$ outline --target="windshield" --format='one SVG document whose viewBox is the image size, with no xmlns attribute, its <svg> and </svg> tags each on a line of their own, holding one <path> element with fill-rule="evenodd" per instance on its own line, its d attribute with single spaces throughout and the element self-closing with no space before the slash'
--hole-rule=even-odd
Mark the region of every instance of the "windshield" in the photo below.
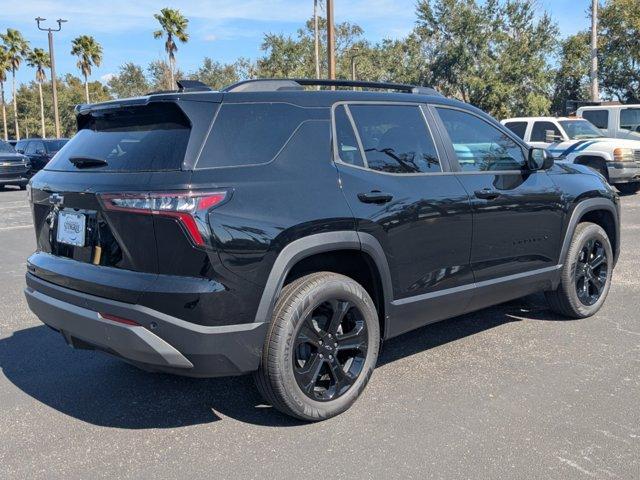
<svg viewBox="0 0 640 480">
<path fill-rule="evenodd" d="M 15 153 L 15 151 L 13 147 L 8 143 L 1 140 L 0 141 L 0 153 Z"/>
<path fill-rule="evenodd" d="M 596 138 L 601 138 L 605 136 L 591 123 L 585 120 L 565 120 L 559 122 L 564 129 L 568 137 L 573 140 Z"/>
</svg>

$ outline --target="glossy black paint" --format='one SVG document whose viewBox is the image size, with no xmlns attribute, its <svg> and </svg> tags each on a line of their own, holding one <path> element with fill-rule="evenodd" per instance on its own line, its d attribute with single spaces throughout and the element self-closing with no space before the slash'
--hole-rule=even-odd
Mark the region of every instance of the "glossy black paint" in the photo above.
<svg viewBox="0 0 640 480">
<path fill-rule="evenodd" d="M 128 101 L 110 102 L 108 108 L 120 108 L 128 102 L 177 101 L 192 121 L 192 135 L 182 171 L 118 173 L 40 171 L 32 180 L 33 212 L 39 250 L 29 259 L 28 270 L 33 276 L 62 287 L 123 302 L 141 305 L 196 325 L 221 326 L 268 321 L 273 303 L 289 270 L 308 255 L 336 251 L 364 252 L 378 278 L 386 339 L 425 324 L 556 285 L 564 239 L 571 234 L 571 215 L 583 200 L 598 199 L 612 207 L 605 214 L 618 215 L 617 197 L 608 185 L 589 170 L 578 166 L 554 165 L 544 171 L 460 173 L 450 145 L 426 106 L 449 105 L 477 113 L 526 148 L 512 133 L 476 108 L 438 96 L 342 91 L 166 94 Z M 332 107 L 338 102 L 410 102 L 423 106 L 443 164 L 442 173 L 407 175 L 385 174 L 343 164 L 335 160 L 332 142 Z M 309 120 L 302 122 L 273 161 L 262 165 L 201 169 L 195 168 L 220 102 L 287 102 L 309 109 Z M 228 190 L 231 198 L 208 214 L 208 247 L 194 247 L 176 220 L 156 216 L 104 211 L 97 198 L 99 193 L 196 190 Z M 64 196 L 64 207 L 84 212 L 92 221 L 92 233 L 85 248 L 59 246 L 52 239 L 51 217 L 55 210 L 48 197 L 55 192 Z M 94 264 L 95 245 L 103 248 L 100 263 Z M 392 198 L 367 198 L 375 190 Z M 277 260 L 293 244 L 286 262 Z M 89 106 L 79 116 L 92 114 Z"/>
</svg>

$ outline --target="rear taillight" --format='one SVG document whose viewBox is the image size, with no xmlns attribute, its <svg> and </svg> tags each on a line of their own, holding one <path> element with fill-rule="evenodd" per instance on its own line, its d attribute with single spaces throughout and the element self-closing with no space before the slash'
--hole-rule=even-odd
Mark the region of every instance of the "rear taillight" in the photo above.
<svg viewBox="0 0 640 480">
<path fill-rule="evenodd" d="M 105 210 L 164 216 L 176 219 L 182 226 L 193 242 L 198 246 L 205 246 L 205 241 L 201 233 L 206 230 L 206 215 L 208 210 L 222 203 L 227 197 L 227 192 L 223 191 L 211 192 L 190 192 L 148 193 L 118 193 L 100 194 L 99 198 Z"/>
</svg>

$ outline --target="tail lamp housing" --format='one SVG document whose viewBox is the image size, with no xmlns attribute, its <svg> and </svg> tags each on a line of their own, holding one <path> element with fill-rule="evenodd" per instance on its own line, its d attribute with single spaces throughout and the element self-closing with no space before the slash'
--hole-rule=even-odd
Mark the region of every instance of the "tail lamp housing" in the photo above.
<svg viewBox="0 0 640 480">
<path fill-rule="evenodd" d="M 172 218 L 178 221 L 194 244 L 199 247 L 205 247 L 206 243 L 202 233 L 207 231 L 206 224 L 207 224 L 206 215 L 210 209 L 223 203 L 229 197 L 229 192 L 223 190 L 211 192 L 189 191 L 183 192 L 110 193 L 100 194 L 99 199 L 105 211 L 116 211 L 159 216 Z"/>
</svg>

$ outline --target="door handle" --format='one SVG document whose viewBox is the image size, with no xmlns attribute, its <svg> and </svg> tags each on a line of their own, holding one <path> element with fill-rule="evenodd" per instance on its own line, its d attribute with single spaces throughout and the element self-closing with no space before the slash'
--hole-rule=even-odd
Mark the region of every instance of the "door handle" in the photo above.
<svg viewBox="0 0 640 480">
<path fill-rule="evenodd" d="M 381 204 L 389 202 L 393 199 L 393 195 L 375 190 L 367 193 L 359 193 L 358 198 L 361 202 L 366 203 L 370 203 Z"/>
<path fill-rule="evenodd" d="M 476 197 L 481 199 L 492 200 L 498 198 L 501 194 L 497 191 L 493 190 L 489 188 L 484 188 L 480 190 L 476 190 L 474 193 Z"/>
</svg>

